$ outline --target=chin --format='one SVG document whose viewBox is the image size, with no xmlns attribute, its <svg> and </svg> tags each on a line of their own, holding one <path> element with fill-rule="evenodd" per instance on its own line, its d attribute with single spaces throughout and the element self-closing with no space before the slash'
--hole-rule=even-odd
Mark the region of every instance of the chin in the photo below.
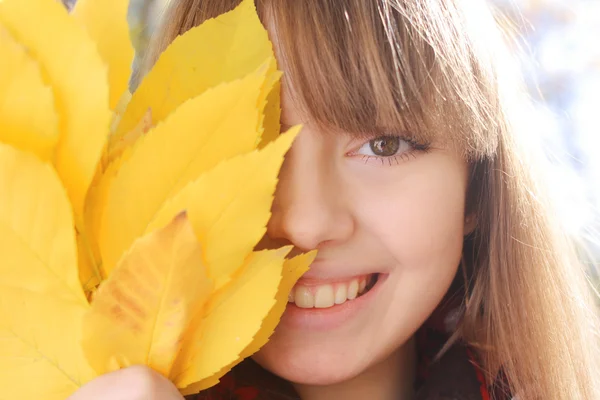
<svg viewBox="0 0 600 400">
<path fill-rule="evenodd" d="M 313 308 L 303 309 L 289 303 L 278 327 L 268 343 L 253 357 L 256 362 L 272 373 L 292 383 L 307 385 L 331 385 L 352 379 L 366 370 L 398 347 L 398 343 L 388 337 L 391 333 L 382 328 L 383 321 L 372 315 L 372 306 L 377 303 L 378 293 L 381 289 L 382 278 L 377 285 L 361 285 L 365 290 L 355 299 L 329 308 L 319 309 Z M 396 342 L 388 347 L 382 343 Z"/>
<path fill-rule="evenodd" d="M 311 343 L 291 343 L 283 337 L 282 333 L 276 333 L 265 347 L 252 358 L 264 368 L 279 377 L 295 384 L 323 386 L 332 385 L 352 379 L 368 368 L 373 360 L 361 353 L 350 351 L 339 343 L 333 343 L 325 338 Z"/>
</svg>

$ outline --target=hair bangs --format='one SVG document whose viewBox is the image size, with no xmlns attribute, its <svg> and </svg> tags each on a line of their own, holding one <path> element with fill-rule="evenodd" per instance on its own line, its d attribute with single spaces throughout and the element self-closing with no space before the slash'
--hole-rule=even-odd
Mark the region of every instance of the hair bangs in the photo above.
<svg viewBox="0 0 600 400">
<path fill-rule="evenodd" d="M 318 7 L 312 2 L 285 2 L 285 7 L 279 1 L 259 0 L 259 7 L 273 30 L 272 34 L 281 68 L 285 71 L 284 80 L 300 110 L 311 120 L 327 129 L 359 134 L 370 134 L 374 133 L 407 135 L 418 141 L 436 142 L 442 145 L 455 147 L 467 157 L 479 158 L 493 154 L 496 146 L 495 127 L 497 119 L 489 91 L 495 89 L 495 83 L 485 65 L 477 65 L 482 56 L 473 54 L 476 46 L 464 47 L 456 51 L 467 38 L 458 38 L 447 18 L 461 19 L 449 7 L 432 12 L 421 5 L 402 4 L 391 1 L 339 0 L 319 0 Z M 440 19 L 432 22 L 431 15 Z"/>
</svg>

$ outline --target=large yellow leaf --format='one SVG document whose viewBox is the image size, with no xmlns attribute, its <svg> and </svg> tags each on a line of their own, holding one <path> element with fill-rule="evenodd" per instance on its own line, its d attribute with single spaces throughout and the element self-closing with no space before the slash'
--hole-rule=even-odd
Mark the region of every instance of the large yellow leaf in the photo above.
<svg viewBox="0 0 600 400">
<path fill-rule="evenodd" d="M 53 94 L 50 88 L 43 82 L 40 68 L 36 61 L 29 56 L 25 48 L 16 43 L 6 30 L 0 25 L 0 52 L 2 59 L 0 66 L 0 141 L 10 144 L 20 149 L 32 152 L 44 160 L 51 160 L 55 145 L 58 141 L 58 118 L 55 110 Z"/>
<path fill-rule="evenodd" d="M 193 317 L 201 311 L 204 303 L 212 290 L 212 284 L 206 274 L 199 245 L 185 214 L 181 214 L 168 226 L 136 241 L 132 248 L 123 258 L 111 276 L 103 283 L 95 294 L 91 309 L 85 318 L 83 343 L 85 352 L 92 367 L 99 373 L 105 373 L 120 367 L 136 364 L 147 365 L 167 377 L 183 343 L 183 337 Z"/>
<path fill-rule="evenodd" d="M 132 96 L 131 92 L 128 89 L 122 96 L 119 101 L 116 107 L 113 108 L 113 119 L 112 117 L 110 132 L 115 132 L 126 109 L 130 101 Z"/>
<path fill-rule="evenodd" d="M 259 331 L 250 345 L 246 348 L 242 354 L 243 358 L 251 356 L 267 343 L 270 337 L 274 331 L 288 303 L 288 297 L 290 292 L 298 280 L 304 273 L 308 271 L 310 265 L 316 256 L 316 251 L 297 256 L 290 260 L 286 260 L 283 267 L 282 279 L 279 286 L 276 297 L 276 303 L 264 320 Z"/>
<path fill-rule="evenodd" d="M 85 291 L 93 289 L 97 275 L 103 280 L 108 276 L 102 262 L 98 240 L 100 233 L 100 228 L 104 214 L 105 206 L 109 197 L 109 191 L 113 180 L 119 171 L 122 163 L 130 157 L 131 153 L 131 148 L 127 148 L 122 155 L 113 162 L 109 164 L 106 170 L 96 176 L 96 182 L 92 183 L 88 195 L 84 212 L 85 228 L 85 235 L 80 238 L 88 243 L 80 243 L 80 246 L 85 246 L 93 257 L 93 259 L 87 258 L 86 263 L 80 263 L 80 278 Z"/>
<path fill-rule="evenodd" d="M 59 1 L 37 0 L 3 0 L 0 4 L 0 23 L 7 29 L 14 39 L 25 47 L 30 55 L 38 61 L 47 84 L 53 89 L 56 107 L 59 117 L 60 136 L 56 152 L 56 168 L 67 190 L 78 220 L 82 215 L 85 196 L 96 170 L 96 166 L 103 148 L 110 124 L 111 114 L 109 110 L 107 76 L 106 68 L 96 50 L 96 46 L 84 30 L 67 12 L 64 6 Z"/>
<path fill-rule="evenodd" d="M 73 11 L 74 18 L 81 22 L 92 39 L 96 42 L 100 55 L 108 66 L 110 93 L 110 108 L 115 110 L 123 94 L 127 93 L 134 55 L 134 49 L 130 39 L 127 15 L 130 0 L 78 0 Z"/>
<path fill-rule="evenodd" d="M 99 253 L 94 243 L 88 229 L 83 233 L 76 232 L 76 237 L 78 260 L 79 277 L 82 288 L 88 300 L 98 286 L 105 278 L 102 272 L 101 263 Z"/>
<path fill-rule="evenodd" d="M 55 171 L 32 154 L 22 152 L 8 145 L 0 144 L 0 280 L 2 284 L 24 288 L 51 296 L 68 298 L 87 304 L 79 283 L 76 259 L 76 252 L 72 213 L 66 194 Z"/>
<path fill-rule="evenodd" d="M 81 386 L 94 378 L 95 374 L 86 361 L 80 345 L 82 319 L 88 305 L 61 300 L 54 297 L 17 288 L 0 285 L 0 399 L 25 399 L 64 400 Z"/>
<path fill-rule="evenodd" d="M 103 154 L 102 165 L 102 171 L 104 171 L 114 162 L 122 158 L 124 152 L 129 149 L 132 149 L 136 142 L 146 134 L 152 127 L 152 114 L 150 108 L 146 113 L 132 131 L 122 136 L 120 140 L 113 142 L 113 145 Z"/>
<path fill-rule="evenodd" d="M 150 129 L 151 117 L 148 112 L 136 128 L 125 137 L 111 153 L 104 153 L 103 158 L 87 195 L 84 213 L 84 232 L 77 235 L 77 240 L 79 255 L 79 265 L 80 279 L 84 290 L 88 296 L 93 292 L 100 282 L 108 276 L 104 270 L 98 245 L 99 229 L 102 220 L 104 208 L 108 198 L 110 186 L 112 181 L 119 171 L 124 161 L 129 159 L 134 143 Z"/>
<path fill-rule="evenodd" d="M 316 255 L 316 251 L 311 253 L 303 254 L 284 262 L 282 276 L 277 293 L 275 298 L 276 302 L 264 319 L 259 330 L 254 336 L 253 340 L 244 350 L 237 359 L 230 364 L 225 366 L 218 372 L 209 377 L 185 387 L 181 392 L 185 395 L 193 394 L 217 384 L 220 378 L 233 368 L 238 363 L 244 359 L 251 356 L 266 344 L 273 333 L 288 303 L 288 297 L 289 293 L 297 281 L 308 269 L 308 267 Z M 216 302 L 211 302 L 210 306 L 214 306 Z"/>
<path fill-rule="evenodd" d="M 285 154 L 290 147 L 300 127 L 298 127 L 283 135 L 262 150 L 243 155 L 222 163 L 183 189 L 162 208 L 148 227 L 148 231 L 163 226 L 182 210 L 186 210 L 203 249 L 210 275 L 215 281 L 216 288 L 220 289 L 231 280 L 232 276 L 266 231 L 266 225 L 270 216 L 270 208 L 277 181 L 277 176 Z"/>
<path fill-rule="evenodd" d="M 273 62 L 270 66 L 269 74 L 262 91 L 261 102 L 261 106 L 264 110 L 263 118 L 260 122 L 261 134 L 261 140 L 259 147 L 261 148 L 277 138 L 281 131 L 280 118 L 281 120 L 281 102 L 280 98 L 281 86 L 280 80 L 283 73 L 277 71 L 277 64 L 274 58 Z"/>
<path fill-rule="evenodd" d="M 78 247 L 83 249 L 87 255 L 83 257 L 81 252 L 79 265 L 81 282 L 85 291 L 89 293 L 108 275 L 102 265 L 102 261 L 98 244 L 98 239 L 105 206 L 107 202 L 112 181 L 119 171 L 124 162 L 131 157 L 133 146 L 138 139 L 150 128 L 148 119 L 146 115 L 133 132 L 129 133 L 113 152 L 104 154 L 103 163 L 99 167 L 88 193 L 84 213 L 84 225 L 85 231 L 83 235 L 78 235 Z"/>
<path fill-rule="evenodd" d="M 267 70 L 266 65 L 258 71 L 241 80 L 221 85 L 183 104 L 164 121 L 137 141 L 128 159 L 122 162 L 117 175 L 111 183 L 105 209 L 100 211 L 103 215 L 98 239 L 104 267 L 108 275 L 121 256 L 134 240 L 145 232 L 149 223 L 167 200 L 187 184 L 222 160 L 250 151 L 254 148 L 258 136 L 257 127 L 261 111 L 257 106 L 257 101 Z"/>
<path fill-rule="evenodd" d="M 276 250 L 267 250 L 251 254 L 241 275 L 218 295 L 212 298 L 207 306 L 207 314 L 203 315 L 203 319 L 185 340 L 185 350 L 178 359 L 173 372 L 173 381 L 178 387 L 183 388 L 206 379 L 207 387 L 220 377 L 216 375 L 224 367 L 241 360 L 240 355 L 260 329 L 263 320 L 275 304 L 275 299 L 280 281 L 284 259 L 292 247 L 287 247 Z"/>
<path fill-rule="evenodd" d="M 230 12 L 208 21 L 178 37 L 160 57 L 154 67 L 146 76 L 134 94 L 113 139 L 117 140 L 132 129 L 150 107 L 155 124 L 163 120 L 182 103 L 219 84 L 241 78 L 256 70 L 268 57 L 275 57 L 266 31 L 257 16 L 253 0 L 244 0 L 240 6 Z"/>
</svg>

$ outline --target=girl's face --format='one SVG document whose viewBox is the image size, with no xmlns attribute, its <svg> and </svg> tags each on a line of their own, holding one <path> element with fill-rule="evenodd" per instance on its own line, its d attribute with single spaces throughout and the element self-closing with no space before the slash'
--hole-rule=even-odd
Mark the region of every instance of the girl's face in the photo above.
<svg viewBox="0 0 600 400">
<path fill-rule="evenodd" d="M 260 364 L 283 378 L 296 383 L 314 385 L 333 384 L 352 378 L 394 355 L 413 335 L 433 311 L 449 288 L 460 262 L 465 224 L 464 208 L 467 183 L 467 164 L 456 152 L 429 144 L 413 144 L 396 137 L 359 139 L 346 132 L 324 132 L 302 117 L 284 86 L 282 93 L 282 124 L 287 125 L 303 124 L 304 128 L 289 151 L 282 169 L 264 247 L 274 247 L 287 242 L 302 250 L 319 249 L 318 255 L 310 270 L 293 289 L 294 301 L 290 303 L 271 341 L 254 357 Z"/>
</svg>

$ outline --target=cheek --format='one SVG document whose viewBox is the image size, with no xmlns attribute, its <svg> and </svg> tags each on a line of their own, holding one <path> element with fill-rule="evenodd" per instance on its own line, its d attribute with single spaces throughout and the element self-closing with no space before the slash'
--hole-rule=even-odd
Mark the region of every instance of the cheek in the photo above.
<svg viewBox="0 0 600 400">
<path fill-rule="evenodd" d="M 456 274 L 462 252 L 464 225 L 464 210 L 467 175 L 466 166 L 456 160 L 444 157 L 432 157 L 416 164 L 402 177 L 383 177 L 378 181 L 371 182 L 368 189 L 357 191 L 358 196 L 352 200 L 364 206 L 354 208 L 358 224 L 368 231 L 378 244 L 379 250 L 388 256 L 390 286 L 382 299 L 386 315 L 382 320 L 387 322 L 380 327 L 390 338 L 397 337 L 399 332 L 416 329 L 425 321 L 442 299 Z M 388 321 L 401 321 L 396 324 Z"/>
<path fill-rule="evenodd" d="M 464 228 L 464 209 L 466 189 L 466 166 L 453 158 L 439 156 L 437 159 L 430 156 L 434 159 L 421 161 L 410 168 L 414 171 L 398 171 L 404 174 L 395 178 L 392 174 L 371 183 L 368 187 L 356 191 L 352 201 L 357 223 L 377 239 L 400 268 L 408 269 L 416 268 L 420 269 L 432 264 L 447 264 L 449 253 L 461 253 Z"/>
</svg>

